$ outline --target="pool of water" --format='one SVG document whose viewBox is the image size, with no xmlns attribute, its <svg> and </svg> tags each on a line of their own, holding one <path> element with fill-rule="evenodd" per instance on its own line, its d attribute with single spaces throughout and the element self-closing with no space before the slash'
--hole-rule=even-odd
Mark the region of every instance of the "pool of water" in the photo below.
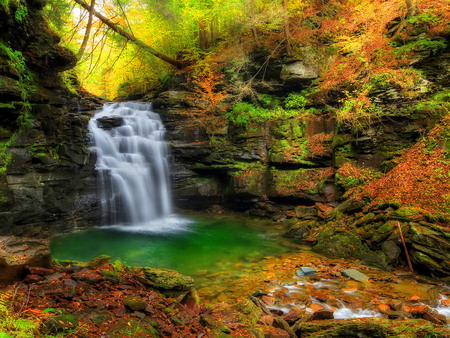
<svg viewBox="0 0 450 338">
<path fill-rule="evenodd" d="M 169 226 L 163 224 L 159 227 L 154 225 L 147 227 L 133 227 L 121 226 L 96 228 L 55 236 L 52 240 L 50 245 L 55 259 L 66 259 L 82 261 L 89 261 L 102 254 L 110 255 L 113 260 L 120 260 L 131 266 L 144 266 L 177 270 L 182 274 L 194 276 L 198 287 L 202 286 L 210 276 L 232 270 L 238 275 L 245 272 L 245 267 L 256 263 L 267 256 L 277 256 L 288 252 L 292 249 L 286 239 L 281 236 L 283 228 L 277 224 L 242 218 L 238 219 L 227 217 L 178 219 L 178 224 Z"/>
</svg>

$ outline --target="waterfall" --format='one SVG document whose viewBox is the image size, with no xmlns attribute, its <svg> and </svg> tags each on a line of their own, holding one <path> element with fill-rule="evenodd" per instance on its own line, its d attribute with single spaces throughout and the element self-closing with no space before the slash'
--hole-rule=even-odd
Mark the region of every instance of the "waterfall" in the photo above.
<svg viewBox="0 0 450 338">
<path fill-rule="evenodd" d="M 105 225 L 147 226 L 156 220 L 161 220 L 169 217 L 172 212 L 172 206 L 170 192 L 169 167 L 168 163 L 169 151 L 168 145 L 164 141 L 165 129 L 159 116 L 151 110 L 151 104 L 133 102 L 106 104 L 102 110 L 96 113 L 89 123 L 93 146 L 97 153 L 97 160 L 96 167 L 98 174 L 100 200 L 102 205 L 103 221 Z"/>
</svg>

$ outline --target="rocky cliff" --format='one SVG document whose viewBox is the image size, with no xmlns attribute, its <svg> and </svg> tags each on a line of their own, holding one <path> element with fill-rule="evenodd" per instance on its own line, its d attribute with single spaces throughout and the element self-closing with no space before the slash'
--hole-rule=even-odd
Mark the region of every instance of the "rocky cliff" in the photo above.
<svg viewBox="0 0 450 338">
<path fill-rule="evenodd" d="M 400 237 L 405 236 L 407 250 L 411 252 L 414 264 L 421 272 L 448 275 L 446 263 L 450 258 L 447 224 L 449 219 L 445 199 L 449 177 L 446 173 L 436 180 L 436 173 L 446 168 L 438 169 L 429 162 L 422 171 L 429 167 L 431 180 L 421 177 L 417 172 L 416 182 L 406 182 L 406 177 L 413 175 L 412 165 L 402 167 L 409 150 L 421 140 L 426 143 L 422 157 L 416 158 L 417 162 L 431 161 L 433 148 L 445 149 L 438 162 L 445 166 L 446 136 L 439 136 L 426 141 L 434 127 L 446 124 L 445 120 L 450 108 L 450 93 L 448 89 L 450 76 L 450 55 L 448 49 L 436 54 L 421 52 L 409 66 L 424 77 L 407 88 L 396 86 L 388 81 L 381 81 L 372 87 L 369 94 L 370 100 L 376 103 L 377 113 L 348 122 L 335 117 L 344 111 L 342 93 L 330 96 L 326 102 L 301 101 L 303 96 L 297 94 L 314 88 L 313 80 L 320 76 L 321 66 L 310 60 L 324 60 L 323 56 L 296 59 L 272 60 L 267 69 L 271 83 L 270 88 L 255 85 L 256 94 L 237 104 L 223 102 L 225 114 L 212 113 L 207 119 L 201 114 L 207 110 L 208 98 L 194 91 L 169 90 L 152 99 L 156 110 L 164 117 L 169 134 L 174 160 L 174 192 L 177 205 L 182 208 L 210 209 L 219 212 L 225 208 L 241 211 L 254 216 L 267 217 L 277 221 L 287 221 L 290 227 L 287 235 L 306 240 L 319 252 L 340 257 L 356 257 L 385 269 L 391 264 L 406 264 L 405 248 Z M 373 191 L 367 184 L 389 186 L 398 180 L 399 192 L 407 186 L 419 194 L 416 201 L 397 200 L 384 196 L 363 196 L 364 190 Z M 421 210 L 416 202 L 434 199 L 439 206 L 435 209 Z M 289 106 L 298 112 L 294 115 L 285 113 L 269 116 L 271 110 L 286 111 Z M 396 167 L 396 177 L 387 175 Z M 256 55 L 252 65 L 259 63 Z"/>
<path fill-rule="evenodd" d="M 88 100 L 69 91 L 62 78 L 60 73 L 73 67 L 77 61 L 72 52 L 58 45 L 60 39 L 47 25 L 41 14 L 44 2 L 39 0 L 19 1 L 10 1 L 0 5 L 0 95 L 0 233 L 5 234 L 45 236 L 49 228 L 53 232 L 73 227 L 78 212 L 90 204 L 87 177 L 92 174 L 95 162 L 90 157 L 87 147 L 87 124 L 95 105 L 95 100 Z M 84 189 L 84 195 L 79 194 Z"/>
</svg>

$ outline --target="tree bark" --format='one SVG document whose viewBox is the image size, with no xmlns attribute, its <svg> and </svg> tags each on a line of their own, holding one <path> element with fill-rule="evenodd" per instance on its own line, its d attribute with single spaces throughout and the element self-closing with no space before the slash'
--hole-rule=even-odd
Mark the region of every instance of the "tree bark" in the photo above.
<svg viewBox="0 0 450 338">
<path fill-rule="evenodd" d="M 412 1 L 414 0 L 406 0 L 406 4 L 407 10 L 406 16 L 407 18 L 415 15 L 418 14 L 418 0 Z"/>
<path fill-rule="evenodd" d="M 187 64 L 179 60 L 174 59 L 166 55 L 159 52 L 151 47 L 141 40 L 137 38 L 132 34 L 127 32 L 107 18 L 100 13 L 96 11 L 92 8 L 92 13 L 105 24 L 109 27 L 114 31 L 127 39 L 146 51 L 150 53 L 160 59 L 178 68 L 184 68 Z M 85 9 L 89 11 L 91 10 L 90 6 L 82 0 L 73 0 Z"/>
<path fill-rule="evenodd" d="M 284 29 L 285 33 L 286 45 L 286 52 L 289 57 L 291 54 L 291 47 L 290 36 L 289 21 L 287 5 L 287 0 L 283 0 L 283 6 L 285 18 Z"/>
<path fill-rule="evenodd" d="M 92 26 L 93 17 L 93 13 L 95 4 L 95 0 L 91 0 L 91 5 L 89 11 L 89 15 L 88 22 L 86 28 L 85 33 L 82 44 L 77 54 L 77 60 L 81 60 L 82 57 L 87 46 L 88 41 L 89 39 Z"/>
<path fill-rule="evenodd" d="M 259 40 L 258 33 L 257 29 L 254 23 L 255 17 L 255 5 L 254 0 L 249 0 L 248 4 L 250 9 L 249 13 L 250 15 L 250 20 L 252 23 L 251 25 L 251 29 L 254 41 L 257 48 L 261 48 L 261 44 Z"/>
</svg>

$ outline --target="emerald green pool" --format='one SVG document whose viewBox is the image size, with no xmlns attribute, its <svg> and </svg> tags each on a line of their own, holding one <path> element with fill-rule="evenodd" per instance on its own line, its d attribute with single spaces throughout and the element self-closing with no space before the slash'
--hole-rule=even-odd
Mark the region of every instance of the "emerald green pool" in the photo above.
<svg viewBox="0 0 450 338">
<path fill-rule="evenodd" d="M 144 266 L 173 269 L 183 274 L 195 276 L 216 274 L 226 270 L 236 270 L 236 266 L 242 267 L 257 262 L 266 256 L 280 255 L 287 252 L 291 249 L 285 239 L 280 236 L 284 229 L 273 223 L 261 222 L 243 218 L 239 219 L 226 217 L 217 218 L 197 218 L 182 222 L 174 228 L 169 226 L 161 231 L 146 231 L 145 227 L 136 229 L 132 227 L 123 226 L 118 228 L 97 228 L 57 236 L 52 239 L 51 246 L 55 259 L 66 259 L 82 261 L 88 261 L 102 254 L 110 255 L 113 260 L 120 260 L 131 266 Z"/>
</svg>

